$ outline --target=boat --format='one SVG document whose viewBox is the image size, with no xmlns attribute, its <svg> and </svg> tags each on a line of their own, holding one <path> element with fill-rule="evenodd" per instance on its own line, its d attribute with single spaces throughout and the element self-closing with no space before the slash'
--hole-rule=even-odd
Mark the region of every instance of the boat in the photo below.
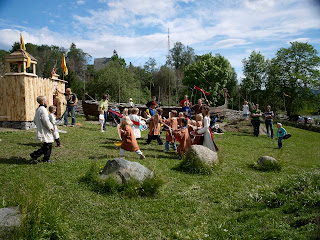
<svg viewBox="0 0 320 240">
<path fill-rule="evenodd" d="M 83 89 L 82 100 L 82 106 L 84 114 L 87 120 L 89 120 L 90 116 L 95 118 L 98 119 L 99 114 L 98 107 L 99 101 L 97 101 L 91 97 L 89 96 L 92 100 L 85 100 L 85 96 L 87 95 Z M 220 118 L 224 118 L 225 112 L 228 108 L 228 92 L 226 88 L 224 88 L 224 95 L 225 101 L 223 105 L 215 107 L 210 107 L 210 112 L 209 110 L 210 116 L 212 116 L 216 115 Z M 109 109 L 115 110 L 116 111 L 121 112 L 126 108 L 131 108 L 130 104 L 128 103 L 109 103 Z M 171 106 L 160 106 L 163 110 L 163 116 L 167 118 L 168 118 L 169 114 L 170 111 L 175 110 L 178 112 L 180 111 L 181 107 Z M 134 104 L 134 107 L 137 107 L 140 111 L 141 116 L 146 111 L 147 107 L 146 105 L 138 104 Z"/>
</svg>

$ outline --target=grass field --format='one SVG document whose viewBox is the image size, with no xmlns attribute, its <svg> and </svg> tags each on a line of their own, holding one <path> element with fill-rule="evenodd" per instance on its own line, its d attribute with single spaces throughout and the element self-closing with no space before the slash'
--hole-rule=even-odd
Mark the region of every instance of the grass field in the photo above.
<svg viewBox="0 0 320 240">
<path fill-rule="evenodd" d="M 73 128 L 59 127 L 69 133 L 60 135 L 64 148 L 54 148 L 52 155 L 53 163 L 29 164 L 29 154 L 40 147 L 35 138 L 35 130 L 19 131 L 0 129 L 0 207 L 20 206 L 24 215 L 22 230 L 15 234 L 11 239 L 320 239 L 320 134 L 304 130 L 284 126 L 293 136 L 284 142 L 284 148 L 279 150 L 276 143 L 264 136 L 257 138 L 245 133 L 227 132 L 223 135 L 215 136 L 216 142 L 220 149 L 219 154 L 221 164 L 209 175 L 191 174 L 174 170 L 180 161 L 174 153 L 163 153 L 164 146 L 159 146 L 154 142 L 148 146 L 145 142 L 147 132 L 143 132 L 143 138 L 137 142 L 147 158 L 141 161 L 136 153 L 127 153 L 126 159 L 138 162 L 155 171 L 156 176 L 163 180 L 164 184 L 157 195 L 153 197 L 129 197 L 120 193 L 104 194 L 92 190 L 79 180 L 88 170 L 93 163 L 103 167 L 108 160 L 118 156 L 120 150 L 113 144 L 117 139 L 116 128 L 110 126 L 104 133 L 99 132 L 99 126 L 78 117 L 77 121 L 84 125 Z M 252 167 L 260 156 L 270 155 L 280 161 L 281 171 L 259 171 Z"/>
</svg>

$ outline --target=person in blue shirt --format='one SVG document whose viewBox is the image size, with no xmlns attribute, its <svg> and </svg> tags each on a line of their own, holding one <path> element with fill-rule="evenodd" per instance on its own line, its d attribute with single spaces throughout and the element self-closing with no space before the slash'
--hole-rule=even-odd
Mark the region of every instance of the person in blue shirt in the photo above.
<svg viewBox="0 0 320 240">
<path fill-rule="evenodd" d="M 280 150 L 282 147 L 282 140 L 285 135 L 287 135 L 287 131 L 283 128 L 281 123 L 277 123 L 277 128 L 278 128 L 277 130 L 276 137 L 278 140 L 278 146 Z"/>
</svg>

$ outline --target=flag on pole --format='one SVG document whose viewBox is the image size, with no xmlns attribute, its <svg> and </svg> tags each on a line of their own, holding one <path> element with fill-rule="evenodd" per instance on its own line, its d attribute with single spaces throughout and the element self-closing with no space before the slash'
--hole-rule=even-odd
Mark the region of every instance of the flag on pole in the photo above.
<svg viewBox="0 0 320 240">
<path fill-rule="evenodd" d="M 287 94 L 284 92 L 283 91 L 283 95 L 287 97 L 291 97 L 291 96 Z"/>
<path fill-rule="evenodd" d="M 64 74 L 67 75 L 68 75 L 68 69 L 66 65 L 65 56 L 65 54 L 63 54 L 63 57 L 61 66 L 64 71 Z"/>
<path fill-rule="evenodd" d="M 210 95 L 210 93 L 206 92 L 205 91 L 205 90 L 194 85 L 194 89 L 201 91 L 202 93 L 206 95 Z"/>
<path fill-rule="evenodd" d="M 21 32 L 20 35 L 20 49 L 23 49 L 25 54 L 27 58 L 27 63 L 26 68 L 29 68 L 31 64 L 31 60 L 29 56 L 26 51 L 26 49 L 23 38 Z"/>
</svg>

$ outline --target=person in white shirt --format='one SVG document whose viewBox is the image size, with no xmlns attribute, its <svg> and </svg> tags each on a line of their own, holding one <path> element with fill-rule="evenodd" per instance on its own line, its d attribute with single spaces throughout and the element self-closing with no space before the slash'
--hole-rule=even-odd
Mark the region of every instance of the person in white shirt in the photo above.
<svg viewBox="0 0 320 240">
<path fill-rule="evenodd" d="M 47 105 L 47 98 L 44 96 L 38 96 L 37 99 L 38 104 L 39 102 L 39 106 L 37 109 L 33 120 L 35 124 L 37 129 L 36 132 L 36 139 L 42 142 L 42 145 L 40 149 L 30 154 L 30 157 L 34 160 L 30 163 L 37 164 L 38 162 L 38 158 L 42 155 L 44 155 L 43 160 L 43 162 L 53 162 L 50 159 L 52 148 L 52 144 L 54 141 L 53 133 L 54 129 L 54 127 L 50 121 L 48 116 Z"/>
<path fill-rule="evenodd" d="M 242 107 L 243 112 L 243 116 L 246 120 L 248 118 L 249 114 L 249 106 L 247 101 L 244 101 L 244 105 Z"/>
<path fill-rule="evenodd" d="M 101 132 L 104 132 L 104 124 L 105 120 L 104 111 L 100 110 L 102 111 L 99 111 L 99 115 L 100 129 Z"/>
</svg>

